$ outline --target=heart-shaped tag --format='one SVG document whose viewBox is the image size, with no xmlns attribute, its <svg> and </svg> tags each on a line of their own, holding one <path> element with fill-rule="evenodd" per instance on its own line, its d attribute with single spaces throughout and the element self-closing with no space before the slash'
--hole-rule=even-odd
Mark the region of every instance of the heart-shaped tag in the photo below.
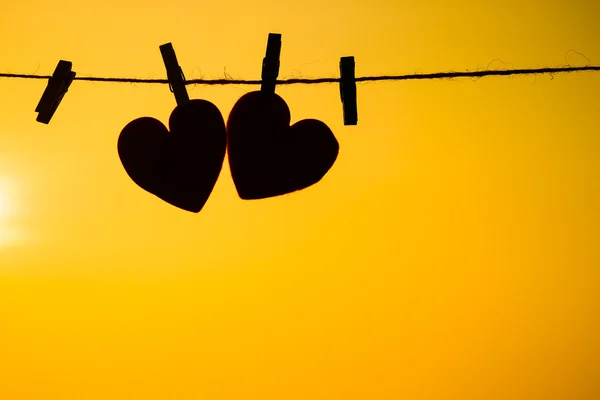
<svg viewBox="0 0 600 400">
<path fill-rule="evenodd" d="M 226 132 L 224 120 L 218 108 L 209 101 L 196 99 L 183 106 L 176 106 L 169 119 L 170 132 L 162 122 L 150 117 L 139 118 L 127 124 L 120 134 L 118 141 L 118 153 L 124 168 L 131 179 L 143 189 L 176 207 L 192 212 L 199 212 L 208 199 L 221 171 L 226 150 Z"/>
<path fill-rule="evenodd" d="M 290 111 L 285 101 L 278 94 L 255 91 L 246 94 L 239 99 L 230 113 L 227 124 L 227 139 L 228 155 L 232 177 L 239 195 L 243 200 L 258 199 L 281 195 L 306 188 L 320 181 L 333 165 L 338 155 L 339 145 L 334 135 L 327 125 L 319 120 L 309 119 L 301 120 L 290 127 Z"/>
</svg>

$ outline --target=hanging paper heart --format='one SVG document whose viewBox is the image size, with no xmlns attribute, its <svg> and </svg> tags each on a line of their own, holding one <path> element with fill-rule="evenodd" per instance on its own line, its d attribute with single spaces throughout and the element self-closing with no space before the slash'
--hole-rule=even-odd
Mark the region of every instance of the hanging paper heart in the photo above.
<svg viewBox="0 0 600 400">
<path fill-rule="evenodd" d="M 290 111 L 285 101 L 278 94 L 255 91 L 246 94 L 239 99 L 230 113 L 227 124 L 227 139 L 228 155 L 232 177 L 239 195 L 243 199 L 259 199 L 281 195 L 306 188 L 320 181 L 333 165 L 338 155 L 339 145 L 334 135 L 325 123 L 314 119 L 304 119 L 290 126 Z"/>
<path fill-rule="evenodd" d="M 193 212 L 199 212 L 207 201 L 220 174 L 226 150 L 226 133 L 224 120 L 218 108 L 209 101 L 195 99 L 183 106 L 177 106 L 171 114 L 169 121 L 169 130 L 158 120 L 148 117 L 139 118 L 126 125 L 118 138 L 118 153 L 124 168 L 131 179 L 144 190 L 179 208 Z"/>
</svg>

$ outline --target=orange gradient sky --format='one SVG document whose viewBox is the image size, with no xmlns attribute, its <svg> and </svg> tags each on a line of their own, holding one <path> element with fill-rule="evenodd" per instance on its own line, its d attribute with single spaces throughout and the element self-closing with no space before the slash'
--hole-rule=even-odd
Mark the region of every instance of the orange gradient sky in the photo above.
<svg viewBox="0 0 600 400">
<path fill-rule="evenodd" d="M 182 211 L 143 191 L 130 180 L 119 161 L 116 145 L 120 130 L 135 117 L 152 116 L 166 123 L 176 101 L 166 85 L 74 82 L 49 125 L 37 124 L 34 111 L 47 81 L 0 78 L 0 399 L 214 399 L 592 399 L 600 397 L 600 109 L 600 73 L 358 84 L 359 126 L 344 126 L 337 84 L 279 86 L 276 91 L 288 102 L 293 121 L 316 117 L 329 125 L 341 143 L 338 161 L 319 184 L 298 193 L 260 201 L 242 201 L 236 194 L 227 162 L 207 204 L 198 215 Z M 600 64 L 600 3 L 591 1 L 418 2 L 401 0 L 276 2 L 270 1 L 58 1 L 5 1 L 0 18 L 0 72 L 50 75 L 60 59 L 72 61 L 78 76 L 166 78 L 158 45 L 172 42 L 186 77 L 259 79 L 268 33 L 282 33 L 281 77 L 337 77 L 340 56 L 355 56 L 357 76 L 443 71 Z M 203 98 L 217 105 L 225 119 L 239 97 L 258 86 L 188 86 L 190 98 Z"/>
</svg>

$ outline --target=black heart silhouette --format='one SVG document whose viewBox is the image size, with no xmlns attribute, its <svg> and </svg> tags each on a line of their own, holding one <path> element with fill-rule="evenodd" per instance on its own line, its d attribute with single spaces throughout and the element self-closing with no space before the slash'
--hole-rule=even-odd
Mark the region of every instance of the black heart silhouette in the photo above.
<svg viewBox="0 0 600 400">
<path fill-rule="evenodd" d="M 120 134 L 118 141 L 118 153 L 124 168 L 131 179 L 144 190 L 179 208 L 193 212 L 199 212 L 208 199 L 221 171 L 226 150 L 226 132 L 224 120 L 218 108 L 209 101 L 196 99 L 182 106 L 178 106 L 173 110 L 169 119 L 170 132 L 162 122 L 150 117 L 139 118 L 127 124 Z"/>
<path fill-rule="evenodd" d="M 281 195 L 306 188 L 320 181 L 333 165 L 338 155 L 339 145 L 334 135 L 327 125 L 319 120 L 309 119 L 302 120 L 290 126 L 291 113 L 285 101 L 278 94 L 255 91 L 246 94 L 239 99 L 230 113 L 227 124 L 227 139 L 228 155 L 232 177 L 239 195 L 243 200 L 259 199 Z"/>
</svg>

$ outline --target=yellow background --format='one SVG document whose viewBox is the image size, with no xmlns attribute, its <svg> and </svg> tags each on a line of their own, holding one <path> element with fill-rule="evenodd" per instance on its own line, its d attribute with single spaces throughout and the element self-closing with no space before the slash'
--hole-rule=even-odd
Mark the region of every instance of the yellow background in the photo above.
<svg viewBox="0 0 600 400">
<path fill-rule="evenodd" d="M 166 123 L 175 103 L 166 85 L 74 82 L 49 125 L 36 123 L 34 110 L 47 81 L 0 78 L 0 237 L 0 399 L 600 399 L 600 73 L 358 84 L 359 125 L 345 127 L 337 84 L 279 86 L 277 91 L 289 104 L 293 120 L 320 118 L 332 128 L 340 143 L 340 156 L 321 183 L 293 195 L 258 201 L 239 200 L 226 163 L 209 202 L 198 215 L 176 209 L 135 186 L 121 166 L 115 146 L 121 129 L 132 119 L 150 115 Z M 158 46 L 171 41 L 187 77 L 259 79 L 268 33 L 282 33 L 281 77 L 337 77 L 340 56 L 354 55 L 357 76 L 461 70 L 600 64 L 600 2 L 582 1 L 308 1 L 63 1 L 5 0 L 0 17 L 0 72 L 51 74 L 60 59 L 72 61 L 78 76 L 166 77 Z M 213 101 L 226 119 L 237 98 L 255 86 L 189 86 L 190 97 Z"/>
</svg>

